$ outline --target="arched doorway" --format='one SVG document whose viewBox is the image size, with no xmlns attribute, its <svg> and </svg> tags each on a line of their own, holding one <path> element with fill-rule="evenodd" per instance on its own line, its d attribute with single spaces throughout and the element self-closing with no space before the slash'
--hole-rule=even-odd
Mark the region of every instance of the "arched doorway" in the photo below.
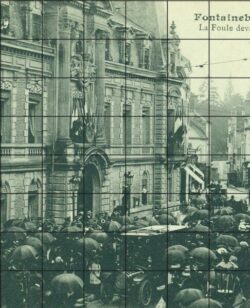
<svg viewBox="0 0 250 308">
<path fill-rule="evenodd" d="M 84 211 L 86 213 L 87 211 L 91 211 L 94 215 L 100 212 L 101 200 L 101 181 L 99 173 L 97 167 L 93 164 L 87 164 L 84 169 L 82 179 L 79 186 L 77 202 L 78 207 L 77 205 L 78 212 Z"/>
</svg>

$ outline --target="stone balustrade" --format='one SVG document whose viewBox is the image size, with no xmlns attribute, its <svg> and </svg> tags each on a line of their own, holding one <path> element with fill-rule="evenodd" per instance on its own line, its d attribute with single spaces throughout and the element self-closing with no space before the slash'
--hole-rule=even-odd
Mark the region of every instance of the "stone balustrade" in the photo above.
<svg viewBox="0 0 250 308">
<path fill-rule="evenodd" d="M 0 151 L 1 159 L 16 157 L 24 158 L 39 157 L 43 157 L 45 153 L 43 146 L 40 144 L 1 144 Z"/>
</svg>

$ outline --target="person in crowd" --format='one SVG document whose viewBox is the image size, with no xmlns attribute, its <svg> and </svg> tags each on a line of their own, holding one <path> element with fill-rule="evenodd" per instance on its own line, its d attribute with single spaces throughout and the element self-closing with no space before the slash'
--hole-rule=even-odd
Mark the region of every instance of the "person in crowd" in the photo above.
<svg viewBox="0 0 250 308">
<path fill-rule="evenodd" d="M 91 296 L 87 299 L 92 300 L 99 299 L 100 297 L 101 276 L 101 271 L 100 258 L 98 255 L 95 255 L 89 265 L 89 269 L 88 267 L 89 273 L 89 281 Z"/>
<path fill-rule="evenodd" d="M 228 202 L 228 206 L 232 207 L 234 210 L 235 206 L 235 202 L 236 203 L 234 195 L 233 194 Z"/>
<path fill-rule="evenodd" d="M 239 267 L 240 270 L 244 271 L 250 269 L 250 249 L 249 244 L 245 241 L 241 241 L 240 244 L 240 249 L 237 254 L 238 263 Z"/>
<path fill-rule="evenodd" d="M 143 185 L 142 192 L 142 204 L 145 205 L 147 204 L 147 196 L 148 192 L 146 187 L 147 186 Z"/>
<path fill-rule="evenodd" d="M 219 179 L 217 183 L 215 186 L 215 193 L 219 195 L 221 192 L 222 187 L 221 182 Z"/>
<path fill-rule="evenodd" d="M 249 308 L 250 306 L 250 274 L 248 273 L 243 273 L 240 283 L 242 292 L 242 295 L 240 299 L 235 303 L 234 307 L 245 308 Z"/>
<path fill-rule="evenodd" d="M 90 299 L 100 299 L 100 289 L 106 271 L 115 271 L 124 269 L 125 256 L 126 254 L 123 243 L 120 238 L 120 224 L 115 222 L 122 222 L 122 213 L 125 214 L 123 206 L 114 209 L 112 216 L 100 215 L 96 217 L 89 211 L 85 213 L 80 213 L 72 219 L 66 218 L 63 225 L 59 225 L 52 219 L 46 219 L 37 223 L 37 230 L 32 233 L 36 237 L 43 232 L 48 233 L 47 243 L 43 242 L 43 250 L 38 249 L 36 254 L 33 249 L 21 249 L 15 256 L 15 250 L 24 244 L 27 237 L 27 230 L 18 233 L 10 232 L 7 236 L 4 232 L 1 239 L 2 267 L 14 274 L 3 273 L 2 303 L 4 308 L 15 308 L 37 307 L 42 304 L 37 298 L 43 298 L 43 289 L 42 284 L 49 285 L 50 281 L 59 273 L 75 271 L 81 278 L 87 271 L 90 275 L 83 280 L 88 282 L 84 293 L 91 293 Z M 185 261 L 181 269 L 179 264 L 172 264 L 169 269 L 167 282 L 161 283 L 166 286 L 157 307 L 167 307 L 176 308 L 172 304 L 175 300 L 177 294 L 184 289 L 197 289 L 202 295 L 218 300 L 223 308 L 237 307 L 242 308 L 250 307 L 250 277 L 244 274 L 250 270 L 250 255 L 249 240 L 247 232 L 234 227 L 231 232 L 236 231 L 233 235 L 238 239 L 237 249 L 230 250 L 230 244 L 219 247 L 215 244 L 210 247 L 211 241 L 206 240 L 205 234 L 197 231 L 195 235 L 188 230 L 198 225 L 194 213 L 205 210 L 196 207 L 192 208 L 186 204 L 182 206 L 182 214 L 187 222 L 187 229 L 182 235 L 173 237 L 174 244 L 186 246 Z M 84 249 L 79 249 L 79 236 L 66 230 L 72 226 L 79 228 L 80 237 L 91 237 L 91 233 L 99 231 L 109 233 L 107 238 L 103 243 L 95 244 L 103 247 L 101 252 L 89 256 L 83 253 Z M 191 258 L 191 250 L 196 247 L 207 247 L 217 252 L 215 267 L 210 264 L 199 264 Z M 140 251 L 136 247 L 135 252 L 130 255 L 131 259 L 147 260 L 150 268 L 156 259 L 147 247 L 143 250 L 144 254 L 140 259 Z M 5 231 L 13 227 L 21 226 L 25 229 L 29 225 L 27 220 L 20 219 L 9 221 L 4 225 Z M 166 215 L 158 207 L 151 216 L 158 218 L 162 215 Z M 56 299 L 52 297 L 52 304 L 43 303 L 43 307 L 56 307 Z M 235 212 L 222 216 L 226 221 L 234 218 Z M 39 274 L 42 267 L 46 272 L 44 280 L 39 278 Z M 111 222 L 118 229 L 112 232 L 107 232 Z M 199 304 L 206 304 L 201 298 L 199 303 L 192 303 L 193 307 L 203 307 Z M 208 225 L 209 229 L 215 230 L 215 224 L 212 219 Z M 242 213 L 247 214 L 243 207 L 239 207 L 236 213 Z M 233 296 L 220 296 L 226 289 Z M 212 242 L 218 238 L 219 233 L 213 232 Z M 87 232 L 83 228 L 85 218 L 89 227 Z M 216 211 L 213 218 L 220 218 L 220 210 Z M 13 295 L 8 292 L 11 288 L 17 290 Z M 228 203 L 235 204 L 233 195 Z M 131 221 L 136 229 L 136 218 Z M 80 300 L 76 304 L 80 308 L 82 304 Z M 34 252 L 34 261 L 29 261 Z M 74 304 L 70 304 L 69 308 L 73 308 Z M 178 224 L 184 224 L 182 219 Z M 39 263 L 39 267 L 33 266 Z M 24 271 L 18 271 L 20 267 Z"/>
</svg>

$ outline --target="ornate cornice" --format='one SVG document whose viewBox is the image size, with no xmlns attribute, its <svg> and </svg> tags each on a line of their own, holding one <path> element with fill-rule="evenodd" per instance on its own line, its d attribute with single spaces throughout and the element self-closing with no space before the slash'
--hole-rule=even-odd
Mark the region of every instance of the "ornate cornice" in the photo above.
<svg viewBox="0 0 250 308">
<path fill-rule="evenodd" d="M 50 59 L 54 57 L 54 51 L 52 48 L 48 47 L 41 48 L 42 45 L 34 44 L 21 41 L 17 40 L 13 41 L 9 40 L 8 42 L 2 40 L 1 43 L 1 49 L 2 53 L 4 52 L 15 53 L 15 55 L 19 55 L 28 56 L 41 60 L 52 60 Z"/>
</svg>

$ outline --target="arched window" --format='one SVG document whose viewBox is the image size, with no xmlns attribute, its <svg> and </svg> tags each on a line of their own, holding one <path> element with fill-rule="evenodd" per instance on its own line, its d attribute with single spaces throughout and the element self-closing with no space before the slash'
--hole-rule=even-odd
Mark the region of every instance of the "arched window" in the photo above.
<svg viewBox="0 0 250 308">
<path fill-rule="evenodd" d="M 32 181 L 29 187 L 28 196 L 28 219 L 33 220 L 34 220 L 42 216 L 41 193 L 40 195 L 39 191 L 40 193 L 40 184 L 38 181 L 32 180 Z"/>
<path fill-rule="evenodd" d="M 141 200 L 142 205 L 147 205 L 148 203 L 148 197 L 149 181 L 149 176 L 147 171 L 144 171 L 142 177 L 142 191 L 141 198 L 142 202 Z"/>
<path fill-rule="evenodd" d="M 0 203 L 1 209 L 1 229 L 3 228 L 3 224 L 8 220 L 10 219 L 10 188 L 7 182 L 3 183 L 0 183 L 1 193 Z"/>
</svg>

